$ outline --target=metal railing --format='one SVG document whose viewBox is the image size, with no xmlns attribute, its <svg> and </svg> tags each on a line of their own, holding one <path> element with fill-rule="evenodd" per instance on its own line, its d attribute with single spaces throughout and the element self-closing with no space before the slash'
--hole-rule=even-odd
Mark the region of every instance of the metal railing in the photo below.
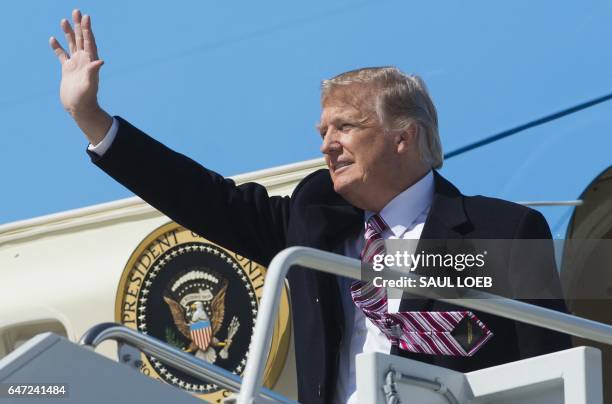
<svg viewBox="0 0 612 404">
<path fill-rule="evenodd" d="M 278 253 L 273 259 L 268 268 L 247 362 L 237 404 L 252 404 L 261 390 L 263 375 L 274 324 L 278 309 L 281 291 L 290 266 L 297 265 L 353 279 L 360 279 L 361 262 L 347 257 L 306 247 L 290 247 Z M 475 290 L 466 290 L 459 299 L 447 299 L 438 297 L 430 290 L 415 289 L 413 293 L 422 296 L 432 298 L 503 317 L 588 339 L 612 345 L 612 326 L 545 308 Z M 393 268 L 388 268 L 386 273 L 411 278 L 418 279 L 417 275 L 410 274 Z"/>
<path fill-rule="evenodd" d="M 179 350 L 157 339 L 121 325 L 114 323 L 103 323 L 90 328 L 82 337 L 78 344 L 95 349 L 101 343 L 108 340 L 112 340 L 128 344 L 137 348 L 142 352 L 155 358 L 194 377 L 217 385 L 222 388 L 236 392 L 240 390 L 242 381 L 240 377 L 224 369 L 206 362 Z M 296 402 L 266 388 L 260 388 L 256 395 L 267 402 L 294 404 Z"/>
<path fill-rule="evenodd" d="M 583 200 L 566 200 L 564 201 L 561 200 L 557 201 L 518 201 L 514 203 L 520 204 L 526 206 L 580 206 L 584 205 Z"/>
<path fill-rule="evenodd" d="M 355 259 L 306 247 L 291 247 L 280 252 L 273 259 L 268 268 L 261 300 L 243 379 L 224 369 L 194 357 L 152 337 L 115 323 L 104 323 L 93 327 L 81 337 L 80 344 L 94 348 L 106 340 L 113 340 L 131 345 L 143 352 L 194 377 L 208 381 L 228 390 L 240 392 L 237 400 L 237 404 L 253 404 L 256 397 L 265 402 L 296 403 L 283 396 L 262 386 L 263 376 L 274 324 L 286 275 L 291 266 L 297 265 L 353 279 L 360 279 L 361 269 L 361 262 Z M 431 290 L 421 289 L 414 289 L 411 293 L 534 325 L 545 328 L 612 345 L 612 326 L 545 308 L 475 290 L 465 290 L 461 297 L 450 299 L 441 297 Z M 387 273 L 418 280 L 419 276 L 393 268 L 387 268 Z"/>
</svg>

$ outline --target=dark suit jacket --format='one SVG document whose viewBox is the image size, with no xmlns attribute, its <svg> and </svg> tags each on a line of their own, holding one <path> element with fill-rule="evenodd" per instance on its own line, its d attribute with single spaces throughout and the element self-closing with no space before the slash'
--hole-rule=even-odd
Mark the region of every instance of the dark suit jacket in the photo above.
<svg viewBox="0 0 612 404">
<path fill-rule="evenodd" d="M 363 211 L 352 206 L 334 192 L 328 170 L 319 170 L 304 178 L 295 189 L 291 197 L 269 196 L 264 186 L 252 183 L 236 186 L 234 182 L 206 169 L 192 160 L 167 148 L 119 117 L 120 126 L 116 139 L 102 158 L 90 152 L 93 162 L 118 181 L 153 206 L 180 224 L 211 240 L 267 266 L 276 253 L 289 246 L 305 246 L 336 252 L 346 238 L 359 232 L 363 225 Z M 333 396 L 336 383 L 339 348 L 344 332 L 343 310 L 336 276 L 296 267 L 289 272 L 294 328 L 295 349 L 298 374 L 299 400 L 306 403 L 329 402 Z M 540 213 L 525 207 L 499 200 L 482 197 L 466 197 L 436 172 L 434 201 L 423 230 L 422 239 L 501 238 L 551 238 L 548 226 Z M 475 312 L 494 332 L 494 337 L 473 357 L 463 358 L 397 353 L 423 361 L 461 371 L 470 371 L 570 347 L 569 337 L 484 313 Z M 424 299 L 403 299 L 400 309 L 405 310 L 433 310 L 462 309 L 453 306 Z M 562 301 L 552 300 L 538 303 L 561 310 L 566 310 Z M 517 275 L 518 288 L 532 282 Z M 540 277 L 556 279 L 556 271 L 550 270 Z"/>
</svg>

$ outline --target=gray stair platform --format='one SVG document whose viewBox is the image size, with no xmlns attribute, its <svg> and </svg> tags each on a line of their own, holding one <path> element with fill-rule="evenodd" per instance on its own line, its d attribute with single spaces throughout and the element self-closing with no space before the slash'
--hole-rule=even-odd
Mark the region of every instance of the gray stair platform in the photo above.
<svg viewBox="0 0 612 404">
<path fill-rule="evenodd" d="M 34 337 L 0 360 L 0 384 L 67 384 L 67 396 L 62 398 L 40 397 L 0 398 L 0 402 L 34 403 L 39 404 L 48 400 L 64 404 L 81 403 L 99 404 L 118 403 L 143 403 L 154 404 L 158 403 L 189 404 L 202 403 L 203 401 L 174 387 L 152 379 L 125 365 L 118 363 L 53 333 L 43 333 Z"/>
</svg>

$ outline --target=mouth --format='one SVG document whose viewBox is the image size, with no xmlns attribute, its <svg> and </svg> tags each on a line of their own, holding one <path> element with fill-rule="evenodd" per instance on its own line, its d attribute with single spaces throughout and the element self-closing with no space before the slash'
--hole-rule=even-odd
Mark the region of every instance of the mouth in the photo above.
<svg viewBox="0 0 612 404">
<path fill-rule="evenodd" d="M 334 173 L 337 173 L 342 171 L 353 164 L 353 162 L 339 162 L 335 164 L 333 168 Z"/>
</svg>

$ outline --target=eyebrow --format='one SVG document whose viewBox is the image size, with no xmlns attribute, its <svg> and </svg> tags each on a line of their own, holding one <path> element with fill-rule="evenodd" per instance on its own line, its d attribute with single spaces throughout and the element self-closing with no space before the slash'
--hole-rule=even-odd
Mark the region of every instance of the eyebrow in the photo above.
<svg viewBox="0 0 612 404">
<path fill-rule="evenodd" d="M 360 124 L 362 124 L 366 122 L 369 118 L 365 115 L 362 119 L 358 119 L 358 117 L 354 114 L 347 114 L 335 117 L 331 120 L 332 125 L 333 124 L 337 124 L 339 122 L 354 122 Z M 315 124 L 315 129 L 319 129 L 323 126 L 322 125 L 320 121 Z"/>
</svg>

